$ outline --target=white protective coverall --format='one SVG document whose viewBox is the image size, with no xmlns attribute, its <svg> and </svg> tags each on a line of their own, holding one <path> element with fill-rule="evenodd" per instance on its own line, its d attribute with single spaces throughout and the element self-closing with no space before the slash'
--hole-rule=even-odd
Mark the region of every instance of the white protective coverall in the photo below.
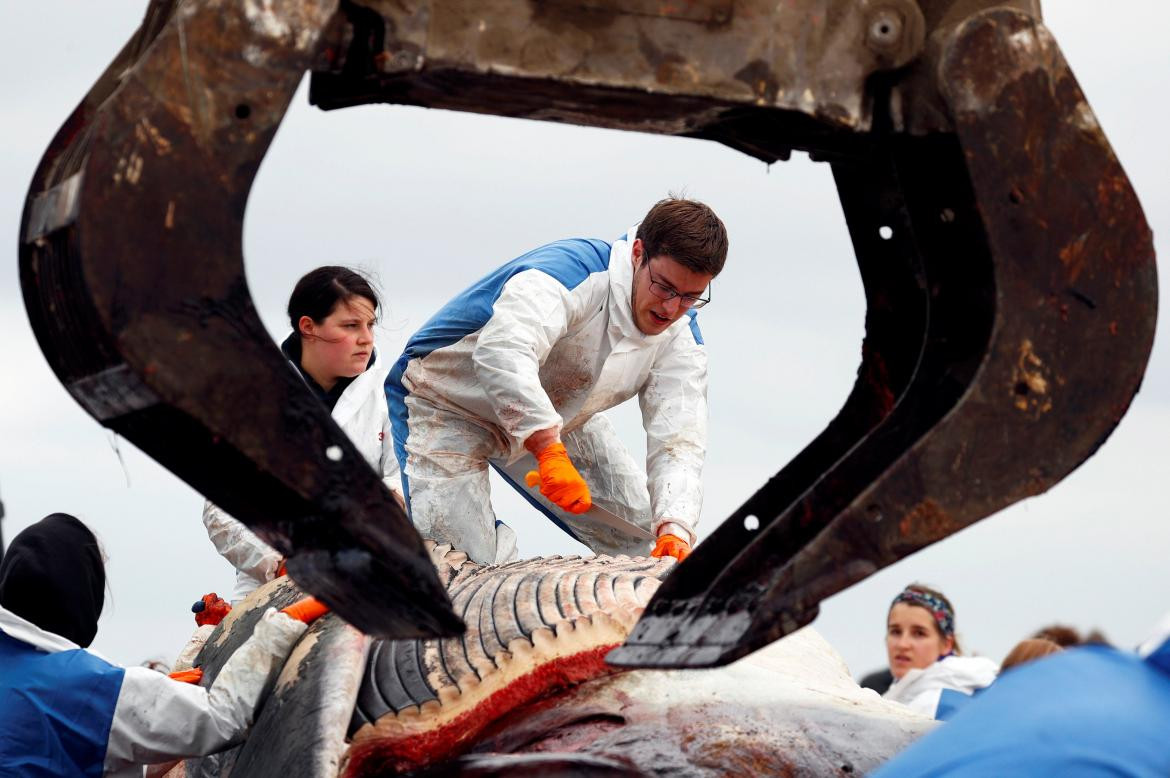
<svg viewBox="0 0 1170 778">
<path fill-rule="evenodd" d="M 9 640 L 0 639 L 0 691 L 14 694 L 0 716 L 0 773 L 25 774 L 43 768 L 88 774 L 91 758 L 107 776 L 142 776 L 144 765 L 215 753 L 242 741 L 253 722 L 254 712 L 308 625 L 270 608 L 259 621 L 252 636 L 229 658 L 209 688 L 177 681 L 145 667 L 120 668 L 99 656 L 0 607 L 0 631 Z M 38 731 L 37 743 L 22 743 L 21 736 Z"/>
<path fill-rule="evenodd" d="M 882 698 L 903 704 L 917 712 L 935 718 L 941 694 L 944 689 L 951 689 L 968 695 L 991 684 L 998 676 L 999 666 L 993 660 L 983 657 L 950 655 L 933 663 L 928 667 L 911 669 L 900 679 L 896 680 L 884 694 Z"/>
<path fill-rule="evenodd" d="M 646 335 L 636 327 L 631 306 L 635 228 L 611 245 L 602 241 L 578 239 L 552 243 L 517 258 L 471 286 L 444 307 L 413 336 L 385 382 L 395 442 L 411 517 L 422 536 L 455 545 L 479 563 L 500 563 L 516 557 L 515 535 L 491 510 L 487 468 L 489 464 L 561 528 L 600 554 L 648 554 L 650 544 L 590 520 L 589 514 L 571 515 L 524 484 L 524 475 L 537 464 L 522 444 L 535 431 L 558 427 L 571 460 L 589 486 L 594 503 L 655 533 L 662 527 L 693 544 L 702 501 L 701 477 L 707 434 L 706 353 L 693 310 L 658 335 Z M 647 440 L 647 467 L 645 473 L 620 442 L 603 411 L 619 404 L 638 394 Z"/>
<path fill-rule="evenodd" d="M 375 348 L 373 363 L 346 387 L 332 410 L 332 418 L 349 437 L 363 457 L 382 476 L 383 481 L 392 492 L 401 497 L 401 479 L 392 443 L 391 430 L 383 387 L 387 370 Z M 260 586 L 274 578 L 282 557 L 242 523 L 208 501 L 203 509 L 203 520 L 209 536 L 217 551 L 233 565 L 237 571 L 236 584 L 230 599 L 231 604 L 238 603 Z"/>
</svg>

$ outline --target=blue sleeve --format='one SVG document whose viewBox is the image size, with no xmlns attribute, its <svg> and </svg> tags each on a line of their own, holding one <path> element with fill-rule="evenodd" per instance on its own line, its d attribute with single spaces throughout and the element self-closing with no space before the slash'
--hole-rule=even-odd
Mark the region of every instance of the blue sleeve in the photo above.
<svg viewBox="0 0 1170 778">
<path fill-rule="evenodd" d="M 111 723 L 125 671 L 81 649 L 47 654 L 0 632 L 0 775 L 29 776 L 102 775 Z"/>
</svg>

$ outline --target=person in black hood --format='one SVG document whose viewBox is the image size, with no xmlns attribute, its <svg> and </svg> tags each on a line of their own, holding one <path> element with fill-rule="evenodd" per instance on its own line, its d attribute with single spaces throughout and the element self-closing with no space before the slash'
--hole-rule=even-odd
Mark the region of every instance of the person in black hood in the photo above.
<svg viewBox="0 0 1170 778">
<path fill-rule="evenodd" d="M 89 650 L 104 601 L 104 556 L 95 535 L 77 518 L 57 512 L 18 533 L 0 562 L 0 776 L 94 775 L 142 777 L 142 765 L 216 752 L 238 742 L 246 735 L 261 700 L 297 640 L 323 608 L 313 601 L 303 601 L 281 611 L 268 608 L 250 637 L 226 662 L 211 684 L 184 683 L 143 667 L 120 668 Z"/>
<path fill-rule="evenodd" d="M 55 512 L 17 534 L 0 562 L 0 606 L 48 631 L 66 638 L 82 647 L 88 647 L 96 636 L 98 619 L 104 603 L 105 573 L 102 549 L 96 537 L 79 519 L 67 514 Z"/>
</svg>

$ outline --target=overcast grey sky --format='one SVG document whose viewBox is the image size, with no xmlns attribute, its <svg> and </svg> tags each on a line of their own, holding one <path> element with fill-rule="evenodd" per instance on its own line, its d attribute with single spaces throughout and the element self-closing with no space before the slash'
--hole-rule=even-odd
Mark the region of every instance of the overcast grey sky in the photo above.
<svg viewBox="0 0 1170 778">
<path fill-rule="evenodd" d="M 284 337 L 283 305 L 297 277 L 326 262 L 353 264 L 375 275 L 387 301 L 378 347 L 388 356 L 446 299 L 491 267 L 542 243 L 565 237 L 614 238 L 670 190 L 683 191 L 715 207 L 730 229 L 732 254 L 701 322 L 710 355 L 711 430 L 701 535 L 705 535 L 818 433 L 835 414 L 853 382 L 863 334 L 864 299 L 829 168 L 801 157 L 770 167 L 713 143 L 401 107 L 373 106 L 325 114 L 309 106 L 303 85 L 256 180 L 246 216 L 245 255 L 252 294 L 274 338 Z M 97 3 L 2 0 L 0 37 L 11 64 L 1 72 L 0 241 L 9 251 L 0 269 L 0 322 L 9 354 L 0 384 L 0 496 L 6 505 L 5 538 L 49 512 L 72 511 L 97 530 L 108 549 L 111 592 L 94 647 L 119 662 L 137 663 L 149 657 L 173 658 L 193 627 L 188 605 L 206 591 L 230 592 L 233 573 L 211 548 L 199 518 L 202 498 L 123 439 L 115 439 L 77 406 L 49 370 L 29 329 L 19 291 L 16 250 L 19 220 L 30 177 L 52 135 L 139 23 L 146 2 L 113 0 Z M 956 604 L 959 632 L 969 648 L 999 660 L 1019 638 L 1053 620 L 1102 629 L 1118 644 L 1134 645 L 1170 606 L 1170 526 L 1165 505 L 1170 468 L 1170 354 L 1160 333 L 1142 391 L 1116 433 L 1093 459 L 1047 494 L 1012 507 L 866 580 L 825 603 L 815 626 L 838 648 L 856 675 L 884 665 L 883 622 L 888 601 L 907 582 L 919 579 L 942 588 Z M 1170 226 L 1166 104 L 1151 87 L 1170 78 L 1170 56 L 1163 41 L 1170 5 L 1118 0 L 1104 13 L 1096 3 L 1051 3 L 1046 18 L 1140 196 L 1161 252 Z M 584 551 L 497 482 L 496 513 L 518 528 L 524 555 Z M 645 451 L 636 405 L 613 414 L 625 441 L 637 452 Z"/>
</svg>

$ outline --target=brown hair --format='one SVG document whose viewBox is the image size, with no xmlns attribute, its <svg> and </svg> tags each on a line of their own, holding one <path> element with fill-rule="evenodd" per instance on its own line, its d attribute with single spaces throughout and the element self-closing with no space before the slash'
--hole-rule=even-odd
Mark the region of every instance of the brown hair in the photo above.
<svg viewBox="0 0 1170 778">
<path fill-rule="evenodd" d="M 1038 639 L 1047 640 L 1062 648 L 1081 644 L 1082 639 L 1078 631 L 1073 627 L 1057 623 L 1042 628 L 1032 635 L 1032 639 Z"/>
<path fill-rule="evenodd" d="M 637 227 L 637 237 L 642 240 L 645 260 L 665 255 L 692 271 L 716 276 L 723 269 L 728 249 L 728 237 L 724 224 L 710 208 L 701 202 L 671 196 L 656 203 Z"/>
<path fill-rule="evenodd" d="M 1063 648 L 1080 645 L 1089 644 L 1109 645 L 1109 641 L 1100 630 L 1094 629 L 1086 635 L 1082 636 L 1080 632 L 1074 627 L 1058 623 L 1054 623 L 1038 630 L 1031 637 L 1037 639 L 1045 639 L 1050 640 Z"/>
<path fill-rule="evenodd" d="M 1006 670 L 1011 667 L 1035 660 L 1053 653 L 1059 652 L 1064 650 L 1061 645 L 1051 640 L 1043 638 L 1032 638 L 1021 641 L 1010 651 L 1001 664 L 1001 671 Z"/>
<path fill-rule="evenodd" d="M 379 298 L 368 280 L 358 272 L 342 266 L 322 266 L 304 275 L 297 283 L 289 299 L 287 310 L 291 327 L 295 333 L 300 334 L 299 321 L 302 316 L 307 316 L 318 324 L 329 315 L 337 304 L 358 297 L 368 300 L 376 310 L 379 305 Z"/>
</svg>

